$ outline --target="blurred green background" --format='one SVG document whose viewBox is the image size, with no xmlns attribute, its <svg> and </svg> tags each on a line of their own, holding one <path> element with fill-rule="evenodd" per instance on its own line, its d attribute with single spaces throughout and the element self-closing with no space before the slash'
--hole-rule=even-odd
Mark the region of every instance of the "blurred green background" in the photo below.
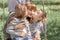
<svg viewBox="0 0 60 40">
<path fill-rule="evenodd" d="M 46 27 L 47 31 L 47 36 L 48 40 L 60 40 L 60 0 L 44 0 L 44 10 L 45 10 L 47 14 L 46 13 L 47 17 L 47 23 L 46 21 L 47 25 L 47 29 Z M 3 37 L 2 31 L 1 31 L 5 23 L 6 19 L 8 15 L 8 0 L 4 0 L 3 3 L 4 1 L 4 10 L 5 10 L 3 14 L 3 5 L 2 0 L 0 0 L 0 34 L 2 34 Z M 42 0 L 33 0 L 33 1 L 36 5 L 38 8 L 38 9 L 42 9 Z M 0 35 L 0 39 L 1 40 L 2 40 L 1 37 Z"/>
</svg>

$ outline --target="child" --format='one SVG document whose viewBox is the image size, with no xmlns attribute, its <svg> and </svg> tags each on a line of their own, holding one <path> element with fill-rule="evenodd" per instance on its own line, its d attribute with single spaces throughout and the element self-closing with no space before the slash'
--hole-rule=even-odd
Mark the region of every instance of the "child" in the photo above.
<svg viewBox="0 0 60 40">
<path fill-rule="evenodd" d="M 29 28 L 29 24 L 27 20 L 26 21 L 26 17 L 28 13 L 27 12 L 27 8 L 24 6 L 20 4 L 18 4 L 17 6 L 16 4 L 15 11 L 15 12 L 8 22 L 7 29 L 6 27 L 6 32 L 11 35 L 12 40 L 32 40 L 31 37 L 30 29 Z"/>
<path fill-rule="evenodd" d="M 30 29 L 33 39 L 34 40 L 41 40 L 40 35 L 41 32 L 45 30 L 43 28 L 43 24 L 42 20 L 43 20 L 45 16 L 43 15 L 46 13 L 42 12 L 44 11 L 38 10 L 34 12 L 32 12 L 32 18 L 28 21 L 30 21 Z M 43 18 L 43 16 L 44 16 L 44 17 Z M 31 19 L 32 19 L 32 20 L 31 21 Z"/>
<path fill-rule="evenodd" d="M 39 36 L 40 34 L 39 31 L 44 33 L 45 29 L 43 28 L 47 25 L 45 25 L 46 22 L 42 21 L 46 19 L 46 12 L 43 11 L 41 10 L 37 10 L 37 14 L 38 16 L 37 16 L 37 22 L 39 23 L 37 25 L 39 25 L 36 30 L 37 30 L 36 35 L 35 37 L 37 37 L 39 40 L 42 40 L 40 39 L 40 36 Z M 41 29 L 39 30 L 39 28 Z M 37 29 L 38 29 L 38 30 Z"/>
</svg>

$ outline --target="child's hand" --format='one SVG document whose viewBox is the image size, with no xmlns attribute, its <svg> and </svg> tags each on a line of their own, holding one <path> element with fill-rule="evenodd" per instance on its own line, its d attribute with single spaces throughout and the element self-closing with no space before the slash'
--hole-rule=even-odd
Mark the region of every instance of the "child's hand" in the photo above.
<svg viewBox="0 0 60 40">
<path fill-rule="evenodd" d="M 27 34 L 25 32 L 21 32 L 20 31 L 19 36 L 25 36 Z"/>
<path fill-rule="evenodd" d="M 37 36 L 39 36 L 37 32 L 34 34 L 33 40 L 39 40 L 39 37 Z"/>
<path fill-rule="evenodd" d="M 37 38 L 33 38 L 33 40 L 39 40 Z"/>
<path fill-rule="evenodd" d="M 25 27 L 25 23 L 20 23 L 14 27 L 16 28 L 14 29 L 23 29 Z"/>
</svg>

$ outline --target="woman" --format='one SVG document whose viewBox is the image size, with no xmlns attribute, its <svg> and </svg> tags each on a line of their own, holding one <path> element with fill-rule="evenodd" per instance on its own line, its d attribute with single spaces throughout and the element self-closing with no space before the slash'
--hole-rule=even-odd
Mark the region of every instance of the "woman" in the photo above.
<svg viewBox="0 0 60 40">
<path fill-rule="evenodd" d="M 11 35 L 12 40 L 33 40 L 30 38 L 31 36 L 29 29 L 29 24 L 27 20 L 26 21 L 27 14 L 28 16 L 27 9 L 24 5 L 18 4 L 17 6 L 16 4 L 15 11 L 15 12 L 13 16 L 11 17 L 6 29 L 6 32 Z M 21 26 L 21 24 L 22 24 L 22 25 Z"/>
<path fill-rule="evenodd" d="M 33 0 L 8 0 L 8 12 L 9 12 L 6 22 L 8 24 L 7 22 L 11 16 L 12 15 L 13 15 L 15 8 L 16 5 L 19 4 L 24 4 L 29 1 L 30 2 Z M 11 40 L 9 34 L 8 35 L 5 31 L 5 26 L 7 25 L 5 25 L 3 30 L 4 32 L 4 40 L 6 40 L 8 37 L 8 40 Z"/>
</svg>

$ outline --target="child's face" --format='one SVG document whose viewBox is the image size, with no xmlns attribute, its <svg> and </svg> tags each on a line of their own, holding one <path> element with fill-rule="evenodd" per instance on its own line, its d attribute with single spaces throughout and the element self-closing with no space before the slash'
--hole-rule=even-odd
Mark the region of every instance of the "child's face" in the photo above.
<svg viewBox="0 0 60 40">
<path fill-rule="evenodd" d="M 35 21 L 35 23 L 38 19 L 38 14 L 35 12 L 33 12 L 32 17 L 33 17 L 33 21 Z"/>
<path fill-rule="evenodd" d="M 37 11 L 38 16 L 38 20 L 41 21 L 43 19 L 42 15 L 43 17 L 43 13 L 40 9 L 39 11 Z"/>
<path fill-rule="evenodd" d="M 42 12 L 40 12 L 38 13 L 37 11 L 33 13 L 33 20 L 37 22 L 37 21 L 41 21 L 43 19 L 42 16 L 43 15 Z"/>
</svg>

